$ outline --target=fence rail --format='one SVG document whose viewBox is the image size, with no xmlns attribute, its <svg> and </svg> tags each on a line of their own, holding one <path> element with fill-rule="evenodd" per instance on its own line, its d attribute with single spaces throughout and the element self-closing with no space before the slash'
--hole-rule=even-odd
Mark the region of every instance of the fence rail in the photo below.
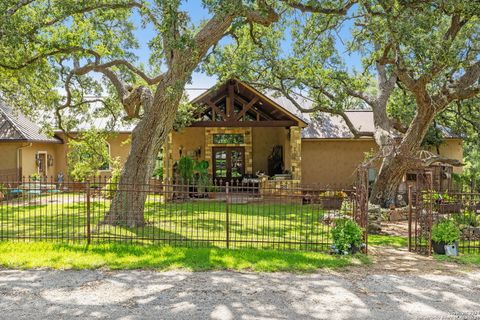
<svg viewBox="0 0 480 320">
<path fill-rule="evenodd" d="M 452 221 L 458 230 L 460 235 L 458 243 L 458 248 L 460 253 L 480 253 L 480 193 L 451 191 L 439 192 L 427 189 L 415 193 L 413 197 L 415 205 L 414 215 L 410 221 L 410 225 L 413 239 L 412 250 L 424 254 L 431 254 L 433 249 L 431 244 L 435 245 L 435 239 L 432 239 L 432 232 L 436 224 L 447 220 Z"/>
<path fill-rule="evenodd" d="M 98 243 L 114 241 L 194 247 L 263 248 L 295 250 L 330 251 L 332 243 L 331 230 L 337 218 L 358 219 L 358 195 L 353 188 L 333 190 L 323 187 L 284 183 L 277 186 L 267 186 L 260 183 L 226 183 L 219 181 L 213 185 L 185 184 L 155 181 L 145 184 L 130 184 L 117 190 L 117 186 L 104 179 L 99 179 L 81 183 L 71 182 L 19 180 L 3 182 L 0 189 L 0 240 L 77 242 Z M 112 207 L 112 199 L 114 195 L 123 197 L 120 206 Z M 131 204 L 145 198 L 145 206 L 132 208 Z"/>
</svg>

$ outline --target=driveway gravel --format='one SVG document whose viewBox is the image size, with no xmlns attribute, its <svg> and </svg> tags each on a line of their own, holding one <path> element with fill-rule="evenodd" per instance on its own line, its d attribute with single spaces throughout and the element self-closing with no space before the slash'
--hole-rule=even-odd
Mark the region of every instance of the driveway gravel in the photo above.
<svg viewBox="0 0 480 320">
<path fill-rule="evenodd" d="M 370 274 L 352 269 L 340 272 L 319 272 L 315 274 L 300 275 L 284 273 L 197 272 L 173 271 L 168 272 L 138 271 L 109 272 L 105 271 L 0 270 L 0 319 L 7 319 L 243 319 L 410 319 L 414 318 L 433 319 L 480 319 L 480 271 L 458 272 L 452 275 L 442 274 Z"/>
</svg>

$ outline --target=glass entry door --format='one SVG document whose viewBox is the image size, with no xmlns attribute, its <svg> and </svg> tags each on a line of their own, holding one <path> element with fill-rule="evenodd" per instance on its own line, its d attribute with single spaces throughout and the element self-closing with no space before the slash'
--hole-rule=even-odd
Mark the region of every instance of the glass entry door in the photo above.
<svg viewBox="0 0 480 320">
<path fill-rule="evenodd" d="M 224 182 L 228 182 L 242 179 L 244 175 L 244 147 L 213 147 L 213 178 L 220 181 L 221 180 Z"/>
</svg>

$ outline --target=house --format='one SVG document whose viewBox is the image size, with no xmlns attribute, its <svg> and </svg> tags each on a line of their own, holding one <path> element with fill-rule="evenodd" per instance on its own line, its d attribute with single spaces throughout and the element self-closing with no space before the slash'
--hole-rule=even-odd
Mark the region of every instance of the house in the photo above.
<svg viewBox="0 0 480 320">
<path fill-rule="evenodd" d="M 341 117 L 323 113 L 308 114 L 299 112 L 292 102 L 284 97 L 268 93 L 262 93 L 246 83 L 233 79 L 208 90 L 192 101 L 201 110 L 198 121 L 185 128 L 171 133 L 163 149 L 164 176 L 173 178 L 175 163 L 183 156 L 189 156 L 196 160 L 206 160 L 209 164 L 209 172 L 215 180 L 239 180 L 254 176 L 259 172 L 304 184 L 315 184 L 345 186 L 353 183 L 355 170 L 365 157 L 365 153 L 376 150 L 376 144 L 371 137 L 355 138 Z M 14 114 L 6 105 L 0 105 L 0 175 L 11 174 L 30 175 L 34 173 L 50 175 L 68 172 L 66 157 L 67 152 L 66 137 L 59 132 L 53 137 L 44 136 L 37 126 L 21 114 Z M 111 156 L 125 161 L 129 151 L 128 139 L 130 130 L 117 131 L 108 141 Z M 462 160 L 463 156 L 462 140 L 446 132 L 445 143 L 438 148 L 442 156 Z M 369 111 L 350 111 L 346 114 L 359 131 L 373 131 L 373 114 Z M 311 101 L 301 98 L 296 102 L 306 109 L 312 107 Z"/>
</svg>

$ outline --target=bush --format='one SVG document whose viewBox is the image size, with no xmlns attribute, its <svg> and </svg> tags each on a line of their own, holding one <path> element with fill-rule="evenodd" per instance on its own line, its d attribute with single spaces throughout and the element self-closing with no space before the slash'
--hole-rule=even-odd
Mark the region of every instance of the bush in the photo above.
<svg viewBox="0 0 480 320">
<path fill-rule="evenodd" d="M 120 179 L 121 173 L 121 166 L 117 158 L 114 162 L 113 160 L 111 177 L 110 178 L 105 186 L 102 191 L 102 196 L 105 198 L 109 199 L 113 199 L 114 196 L 118 188 L 118 184 Z"/>
<path fill-rule="evenodd" d="M 460 238 L 460 231 L 453 220 L 441 220 L 434 225 L 432 229 L 432 240 L 438 243 L 444 243 L 448 245 L 457 242 Z"/>
<path fill-rule="evenodd" d="M 331 232 L 333 240 L 333 248 L 335 253 L 345 254 L 354 253 L 355 248 L 358 250 L 362 245 L 363 231 L 358 225 L 355 221 L 348 219 L 339 219 L 335 221 L 335 225 L 332 229 Z"/>
<path fill-rule="evenodd" d="M 480 215 L 477 217 L 476 213 L 472 211 L 466 211 L 462 213 L 453 214 L 452 216 L 453 220 L 457 225 L 466 227 L 467 226 L 476 227 L 480 226 Z"/>
</svg>

